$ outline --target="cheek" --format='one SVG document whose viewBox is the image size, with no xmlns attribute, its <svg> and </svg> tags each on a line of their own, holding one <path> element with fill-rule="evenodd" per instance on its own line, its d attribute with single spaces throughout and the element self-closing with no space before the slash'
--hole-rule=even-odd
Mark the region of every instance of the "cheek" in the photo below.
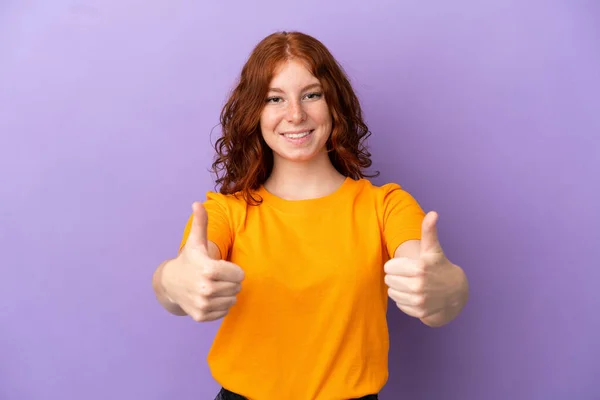
<svg viewBox="0 0 600 400">
<path fill-rule="evenodd" d="M 267 113 L 263 113 L 261 116 L 260 123 L 261 131 L 269 133 L 267 132 L 273 131 L 276 127 L 278 123 L 278 118 L 276 114 L 271 112 Z"/>
<path fill-rule="evenodd" d="M 267 117 L 263 114 L 261 114 L 260 120 L 259 124 L 262 131 L 263 131 L 267 128 L 268 122 L 266 121 L 268 121 Z"/>
<path fill-rule="evenodd" d="M 315 118 L 320 125 L 331 125 L 333 120 L 332 121 L 332 116 L 330 111 L 328 107 L 326 105 L 322 107 L 321 107 L 315 115 Z"/>
</svg>

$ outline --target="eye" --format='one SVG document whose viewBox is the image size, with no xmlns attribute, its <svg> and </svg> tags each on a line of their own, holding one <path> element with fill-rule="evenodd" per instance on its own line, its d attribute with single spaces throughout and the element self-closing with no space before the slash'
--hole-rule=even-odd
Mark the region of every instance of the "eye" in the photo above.
<svg viewBox="0 0 600 400">
<path fill-rule="evenodd" d="M 281 97 L 269 97 L 264 101 L 267 103 L 274 103 L 274 104 L 278 103 L 282 100 Z"/>
<path fill-rule="evenodd" d="M 314 93 L 309 93 L 305 96 L 310 100 L 318 99 L 322 97 L 322 93 L 318 92 L 312 92 Z"/>
</svg>

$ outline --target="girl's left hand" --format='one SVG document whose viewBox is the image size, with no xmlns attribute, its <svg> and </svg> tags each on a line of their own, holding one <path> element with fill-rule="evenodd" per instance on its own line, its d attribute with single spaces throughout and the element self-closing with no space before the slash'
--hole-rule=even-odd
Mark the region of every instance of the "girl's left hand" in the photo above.
<svg viewBox="0 0 600 400">
<path fill-rule="evenodd" d="M 443 311 L 448 307 L 452 306 L 453 301 L 461 289 L 460 278 L 462 271 L 459 267 L 451 263 L 445 255 L 438 238 L 436 226 L 438 216 L 436 212 L 431 212 L 426 215 L 422 225 L 422 237 L 420 243 L 420 250 L 418 258 L 413 259 L 404 257 L 390 259 L 384 266 L 385 274 L 385 282 L 389 288 L 388 293 L 402 311 L 411 316 L 422 319 Z"/>
</svg>

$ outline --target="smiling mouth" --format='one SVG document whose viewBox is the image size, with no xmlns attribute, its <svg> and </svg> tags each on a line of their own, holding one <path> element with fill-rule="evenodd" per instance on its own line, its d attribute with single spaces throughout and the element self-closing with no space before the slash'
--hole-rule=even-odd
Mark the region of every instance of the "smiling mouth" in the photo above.
<svg viewBox="0 0 600 400">
<path fill-rule="evenodd" d="M 308 130 L 306 131 L 294 133 L 283 133 L 282 135 L 286 137 L 286 138 L 295 139 L 300 139 L 305 137 L 312 133 L 315 130 Z"/>
</svg>

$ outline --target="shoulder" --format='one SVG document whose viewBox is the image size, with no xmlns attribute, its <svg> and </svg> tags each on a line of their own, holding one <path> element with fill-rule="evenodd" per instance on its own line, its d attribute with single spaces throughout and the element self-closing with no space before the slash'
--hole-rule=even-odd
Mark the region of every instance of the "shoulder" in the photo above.
<svg viewBox="0 0 600 400">
<path fill-rule="evenodd" d="M 412 219 L 418 220 L 422 218 L 424 214 L 422 207 L 412 194 L 405 190 L 401 184 L 394 182 L 390 182 L 379 185 L 374 184 L 366 179 L 359 179 L 356 184 L 361 188 L 359 192 L 364 201 L 360 202 L 373 208 L 378 218 L 384 225 L 391 220 L 399 218 L 403 220 Z"/>
<path fill-rule="evenodd" d="M 234 208 L 245 207 L 246 203 L 241 193 L 229 194 L 223 194 L 218 192 L 212 191 L 208 191 L 206 194 L 206 202 L 211 203 L 227 208 Z"/>
<path fill-rule="evenodd" d="M 231 227 L 234 229 L 246 220 L 249 205 L 244 198 L 243 194 L 239 192 L 232 194 L 225 194 L 213 191 L 208 191 L 206 194 L 206 199 L 204 205 L 209 215 L 209 221 L 211 215 L 217 215 L 229 221 Z"/>
<path fill-rule="evenodd" d="M 402 187 L 399 183 L 391 182 L 379 185 L 374 184 L 370 180 L 363 178 L 355 181 L 355 186 L 358 188 L 357 193 L 370 196 L 379 204 L 384 205 L 388 203 L 412 198 L 411 194 Z"/>
</svg>

